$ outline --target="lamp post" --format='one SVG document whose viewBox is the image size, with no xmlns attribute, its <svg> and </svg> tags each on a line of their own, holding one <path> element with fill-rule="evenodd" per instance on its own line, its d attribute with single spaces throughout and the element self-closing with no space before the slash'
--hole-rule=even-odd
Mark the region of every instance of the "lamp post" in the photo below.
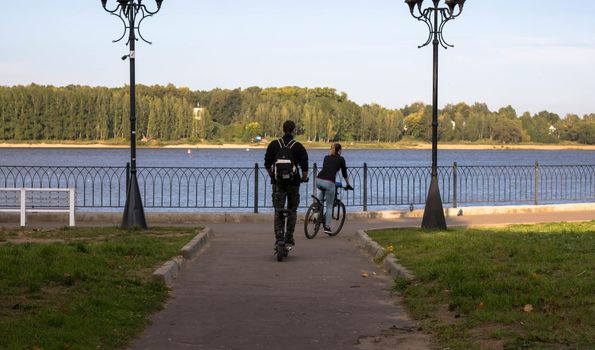
<svg viewBox="0 0 595 350">
<path fill-rule="evenodd" d="M 107 0 L 101 0 L 102 7 L 109 13 L 120 18 L 124 26 L 124 30 L 122 36 L 112 42 L 120 42 L 125 36 L 128 31 L 128 40 L 126 44 L 129 45 L 130 50 L 128 55 L 123 56 L 121 60 L 129 59 L 130 63 L 130 150 L 131 154 L 130 159 L 130 180 L 127 186 L 127 197 L 121 227 L 127 228 L 139 227 L 145 229 L 147 228 L 144 211 L 136 174 L 137 173 L 136 162 L 136 116 L 135 93 L 135 42 L 138 40 L 136 36 L 137 32 L 140 39 L 150 44 L 150 42 L 144 39 L 140 31 L 140 25 L 144 19 L 155 14 L 160 10 L 163 0 L 156 0 L 157 9 L 153 11 L 148 10 L 141 0 L 117 0 L 117 5 L 113 10 L 107 9 Z"/>
<path fill-rule="evenodd" d="M 409 6 L 411 15 L 417 20 L 422 21 L 428 26 L 429 34 L 427 41 L 422 45 L 418 46 L 419 49 L 433 43 L 433 97 L 432 120 L 432 164 L 430 188 L 429 187 L 422 223 L 422 228 L 445 230 L 447 227 L 444 215 L 443 207 L 438 185 L 437 172 L 438 112 L 438 56 L 439 44 L 446 49 L 453 46 L 446 42 L 443 36 L 443 28 L 447 22 L 459 16 L 462 12 L 465 0 L 445 0 L 446 7 L 440 7 L 440 0 L 432 0 L 433 4 L 422 10 L 422 6 L 423 0 L 406 0 L 405 2 Z"/>
</svg>

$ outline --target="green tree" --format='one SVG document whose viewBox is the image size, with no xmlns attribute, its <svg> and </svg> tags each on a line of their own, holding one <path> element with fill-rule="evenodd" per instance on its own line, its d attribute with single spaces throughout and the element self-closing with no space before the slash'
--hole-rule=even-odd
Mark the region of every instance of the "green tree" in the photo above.
<svg viewBox="0 0 595 350">
<path fill-rule="evenodd" d="M 304 88 L 292 86 L 275 88 L 219 89 L 208 91 L 192 91 L 187 88 L 178 88 L 171 84 L 164 86 L 148 86 L 137 84 L 137 132 L 140 137 L 163 140 L 216 140 L 239 141 L 252 136 L 252 123 L 258 123 L 265 138 L 280 136 L 282 123 L 289 118 L 298 124 L 297 134 L 308 141 L 350 140 L 365 141 L 394 142 L 405 136 L 412 139 L 429 141 L 431 136 L 431 106 L 417 102 L 398 110 L 387 109 L 377 104 L 357 105 L 344 93 L 331 88 Z M 28 86 L 0 87 L 0 140 L 127 140 L 129 136 L 129 87 L 112 88 L 71 85 L 64 87 L 44 86 L 32 84 Z M 445 141 L 474 141 L 489 140 L 508 143 L 521 141 L 546 142 L 572 141 L 593 144 L 592 131 L 595 113 L 583 116 L 569 115 L 562 119 L 554 113 L 543 111 L 534 115 L 526 112 L 519 117 L 512 106 L 505 106 L 492 113 L 483 102 L 469 105 L 463 102 L 445 106 L 439 113 L 439 137 Z M 193 112 L 198 102 L 201 107 L 200 117 Z"/>
<path fill-rule="evenodd" d="M 260 136 L 262 133 L 262 126 L 257 122 L 251 122 L 245 126 L 244 132 L 243 139 L 246 142 L 252 142 L 255 140 L 256 136 Z"/>
</svg>

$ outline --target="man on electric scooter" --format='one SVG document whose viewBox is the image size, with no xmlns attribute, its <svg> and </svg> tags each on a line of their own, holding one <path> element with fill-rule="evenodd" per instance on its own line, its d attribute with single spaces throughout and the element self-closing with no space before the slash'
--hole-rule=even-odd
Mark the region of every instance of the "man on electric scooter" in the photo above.
<svg viewBox="0 0 595 350">
<path fill-rule="evenodd" d="M 299 189 L 301 182 L 308 182 L 308 155 L 306 150 L 302 144 L 294 140 L 296 125 L 292 120 L 286 120 L 283 125 L 284 136 L 282 138 L 272 141 L 268 146 L 265 154 L 264 165 L 271 179 L 272 189 L 272 201 L 275 209 L 274 228 L 276 241 L 280 241 L 285 240 L 285 245 L 294 246 L 295 242 L 293 236 L 297 219 L 297 209 L 299 205 L 300 198 Z M 283 235 L 284 231 L 284 219 L 279 211 L 284 209 L 287 201 L 287 208 L 290 212 L 287 221 L 285 237 Z M 298 165 L 301 170 L 301 177 L 298 169 Z"/>
</svg>

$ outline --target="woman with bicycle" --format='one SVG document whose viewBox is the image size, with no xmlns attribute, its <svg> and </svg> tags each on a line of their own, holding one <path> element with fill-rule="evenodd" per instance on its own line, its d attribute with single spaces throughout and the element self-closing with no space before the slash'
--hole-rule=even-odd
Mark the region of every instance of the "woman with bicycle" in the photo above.
<svg viewBox="0 0 595 350">
<path fill-rule="evenodd" d="M 333 143 L 330 148 L 329 155 L 325 156 L 322 169 L 317 176 L 317 187 L 321 190 L 319 194 L 319 199 L 321 204 L 326 196 L 326 208 L 323 228 L 325 233 L 329 234 L 333 232 L 331 227 L 332 213 L 336 188 L 336 174 L 340 169 L 346 184 L 345 189 L 349 190 L 353 189 L 349 183 L 345 159 L 341 155 L 342 146 L 338 143 Z"/>
</svg>

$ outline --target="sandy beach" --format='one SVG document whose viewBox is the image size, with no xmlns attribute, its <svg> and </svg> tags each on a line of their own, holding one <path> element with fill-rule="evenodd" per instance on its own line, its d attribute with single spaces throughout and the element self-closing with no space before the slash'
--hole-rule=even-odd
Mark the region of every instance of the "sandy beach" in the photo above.
<svg viewBox="0 0 595 350">
<path fill-rule="evenodd" d="M 457 144 L 439 143 L 438 148 L 452 150 L 586 150 L 595 151 L 595 145 L 563 144 L 527 144 L 505 145 L 483 144 Z M 119 144 L 87 143 L 0 143 L 0 148 L 129 148 L 129 145 Z M 161 148 L 184 149 L 256 149 L 266 148 L 267 144 L 263 143 L 257 144 L 183 144 L 161 145 L 144 145 L 141 143 L 137 143 L 137 148 Z M 368 143 L 364 144 L 355 144 L 348 142 L 342 142 L 344 148 L 365 149 L 431 149 L 431 143 L 391 144 L 380 144 L 376 145 Z M 313 144 L 305 143 L 306 148 L 326 148 L 327 146 L 319 143 Z"/>
<path fill-rule="evenodd" d="M 87 143 L 76 144 L 70 143 L 0 143 L 0 148 L 116 148 L 129 148 L 129 145 L 119 144 Z M 186 144 L 164 145 L 144 145 L 141 143 L 137 143 L 137 148 L 158 148 L 189 149 L 232 149 L 255 148 L 265 148 L 267 145 L 231 144 L 223 144 L 219 145 L 211 144 Z"/>
</svg>

